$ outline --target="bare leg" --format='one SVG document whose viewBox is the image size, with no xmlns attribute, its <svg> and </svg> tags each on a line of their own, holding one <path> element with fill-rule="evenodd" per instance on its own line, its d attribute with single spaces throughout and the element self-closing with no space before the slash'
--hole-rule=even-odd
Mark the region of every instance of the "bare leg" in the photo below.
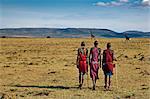
<svg viewBox="0 0 150 99">
<path fill-rule="evenodd" d="M 79 84 L 81 84 L 81 73 L 79 73 Z"/>
<path fill-rule="evenodd" d="M 97 74 L 92 80 L 93 84 L 93 90 L 95 90 L 96 84 L 97 79 L 99 79 L 98 76 L 98 71 L 96 72 Z"/>
<path fill-rule="evenodd" d="M 79 72 L 79 84 L 81 84 L 81 72 Z"/>
<path fill-rule="evenodd" d="M 82 80 L 81 84 L 83 85 L 84 81 L 84 75 L 82 73 Z"/>
<path fill-rule="evenodd" d="M 111 76 L 109 76 L 109 84 L 108 88 L 110 88 L 111 82 Z"/>
<path fill-rule="evenodd" d="M 105 75 L 105 86 L 103 87 L 107 88 L 107 75 Z"/>
<path fill-rule="evenodd" d="M 94 79 L 92 79 L 93 85 L 93 90 L 95 90 L 96 82 L 96 80 Z"/>
<path fill-rule="evenodd" d="M 98 69 L 97 72 L 97 79 L 99 79 L 98 73 Z"/>
<path fill-rule="evenodd" d="M 84 81 L 84 76 L 81 72 L 80 74 L 79 77 L 79 88 L 81 89 L 82 86 Z"/>
<path fill-rule="evenodd" d="M 79 74 L 79 87 L 80 89 L 82 85 L 81 80 L 82 76 L 81 75 L 81 71 Z"/>
</svg>

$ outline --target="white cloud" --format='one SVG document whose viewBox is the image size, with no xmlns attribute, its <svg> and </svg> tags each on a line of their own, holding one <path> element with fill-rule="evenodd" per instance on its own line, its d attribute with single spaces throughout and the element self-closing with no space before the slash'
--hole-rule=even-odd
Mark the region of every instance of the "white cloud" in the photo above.
<svg viewBox="0 0 150 99">
<path fill-rule="evenodd" d="M 123 4 L 121 2 L 113 1 L 111 2 L 98 2 L 93 5 L 100 6 L 119 6 Z"/>
<path fill-rule="evenodd" d="M 110 4 L 108 3 L 102 2 L 98 2 L 93 5 L 100 6 L 108 6 Z"/>
<path fill-rule="evenodd" d="M 115 1 L 105 2 L 98 2 L 93 5 L 100 6 L 119 6 L 124 5 L 124 4 L 129 2 L 129 0 L 119 0 Z"/>
<path fill-rule="evenodd" d="M 142 2 L 142 6 L 150 6 L 150 0 L 143 0 Z"/>
<path fill-rule="evenodd" d="M 132 7 L 136 6 L 149 7 L 150 7 L 150 0 L 144 0 L 132 2 L 129 0 L 117 0 L 115 1 L 101 2 L 101 1 L 94 4 L 94 5 L 99 6 L 111 6 L 109 7 L 116 6 L 128 6 L 126 5 L 130 6 L 134 6 Z"/>
<path fill-rule="evenodd" d="M 145 2 L 150 1 L 150 0 L 143 0 L 143 2 Z"/>
<path fill-rule="evenodd" d="M 124 2 L 125 3 L 129 2 L 129 0 L 119 0 L 120 2 Z"/>
</svg>

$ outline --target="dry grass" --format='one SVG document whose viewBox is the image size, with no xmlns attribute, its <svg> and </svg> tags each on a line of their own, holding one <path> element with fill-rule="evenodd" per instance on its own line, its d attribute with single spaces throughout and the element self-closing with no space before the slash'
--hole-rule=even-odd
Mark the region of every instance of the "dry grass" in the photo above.
<svg viewBox="0 0 150 99">
<path fill-rule="evenodd" d="M 112 91 L 104 91 L 103 85 L 104 85 L 103 77 L 103 73 L 101 69 L 99 74 L 100 78 L 98 81 L 96 91 L 91 91 L 92 84 L 90 79 L 90 88 L 87 87 L 87 82 L 85 82 L 82 90 L 78 90 L 78 71 L 75 65 L 77 48 L 80 46 L 80 41 L 85 41 L 88 48 L 93 47 L 93 41 L 90 39 L 67 39 L 63 38 L 59 39 L 49 38 L 51 39 L 41 38 L 5 38 L 0 40 L 0 96 L 4 95 L 4 98 L 21 99 L 21 98 L 30 99 L 75 99 L 114 99 L 124 98 L 139 99 L 150 99 L 150 86 L 149 84 L 150 80 L 149 78 L 150 74 L 149 70 L 150 62 L 150 39 L 133 39 L 130 41 L 126 41 L 123 39 L 97 39 L 100 43 L 99 45 L 103 50 L 107 42 L 111 42 L 116 54 L 117 60 L 118 58 L 117 65 L 117 71 L 118 87 L 117 89 L 116 77 L 115 73 L 112 79 L 113 80 Z"/>
</svg>

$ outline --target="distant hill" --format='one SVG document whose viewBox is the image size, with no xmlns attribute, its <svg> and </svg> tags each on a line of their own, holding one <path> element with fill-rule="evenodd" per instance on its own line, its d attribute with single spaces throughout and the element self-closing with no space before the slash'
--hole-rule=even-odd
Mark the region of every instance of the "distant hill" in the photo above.
<svg viewBox="0 0 150 99">
<path fill-rule="evenodd" d="M 94 35 L 99 38 L 99 37 L 108 38 L 124 38 L 124 34 L 126 34 L 130 37 L 139 38 L 149 38 L 150 36 L 150 32 L 134 31 L 126 31 L 122 33 L 118 33 L 114 31 L 107 29 L 102 29 L 86 28 L 6 28 L 4 29 L 0 29 L 0 36 L 3 37 L 1 36 L 12 37 L 45 37 L 50 36 L 48 37 L 64 38 L 75 38 L 86 37 L 90 37 L 90 32 L 94 33 L 92 34 Z"/>
<path fill-rule="evenodd" d="M 138 37 L 149 38 L 150 36 L 150 32 L 146 32 L 136 31 L 125 31 L 127 32 L 123 32 L 123 34 L 127 34 L 129 37 L 140 38 Z"/>
</svg>

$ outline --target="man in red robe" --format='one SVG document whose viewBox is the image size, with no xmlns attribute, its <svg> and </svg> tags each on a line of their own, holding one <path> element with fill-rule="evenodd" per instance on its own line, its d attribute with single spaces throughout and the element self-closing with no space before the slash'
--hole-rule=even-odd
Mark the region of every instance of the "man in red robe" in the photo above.
<svg viewBox="0 0 150 99">
<path fill-rule="evenodd" d="M 82 86 L 84 81 L 84 77 L 85 73 L 88 73 L 88 51 L 86 47 L 85 49 L 85 43 L 83 42 L 81 42 L 81 48 L 78 48 L 77 61 L 77 67 L 79 71 L 79 88 L 81 89 Z"/>
<path fill-rule="evenodd" d="M 98 71 L 100 66 L 101 68 L 101 50 L 102 49 L 98 48 L 98 41 L 95 41 L 94 43 L 94 47 L 91 48 L 89 58 L 90 71 L 90 75 L 92 79 L 93 85 L 93 90 L 95 90 L 96 82 L 98 78 Z"/>
<path fill-rule="evenodd" d="M 105 86 L 103 86 L 107 89 L 109 89 L 111 84 L 111 77 L 113 74 L 113 69 L 115 66 L 115 64 L 113 64 L 113 61 L 116 60 L 114 56 L 114 52 L 111 48 L 111 43 L 107 43 L 107 49 L 103 51 L 103 58 L 102 62 L 103 66 L 102 68 L 104 72 L 105 78 Z M 107 77 L 109 77 L 109 81 L 107 85 Z"/>
</svg>

